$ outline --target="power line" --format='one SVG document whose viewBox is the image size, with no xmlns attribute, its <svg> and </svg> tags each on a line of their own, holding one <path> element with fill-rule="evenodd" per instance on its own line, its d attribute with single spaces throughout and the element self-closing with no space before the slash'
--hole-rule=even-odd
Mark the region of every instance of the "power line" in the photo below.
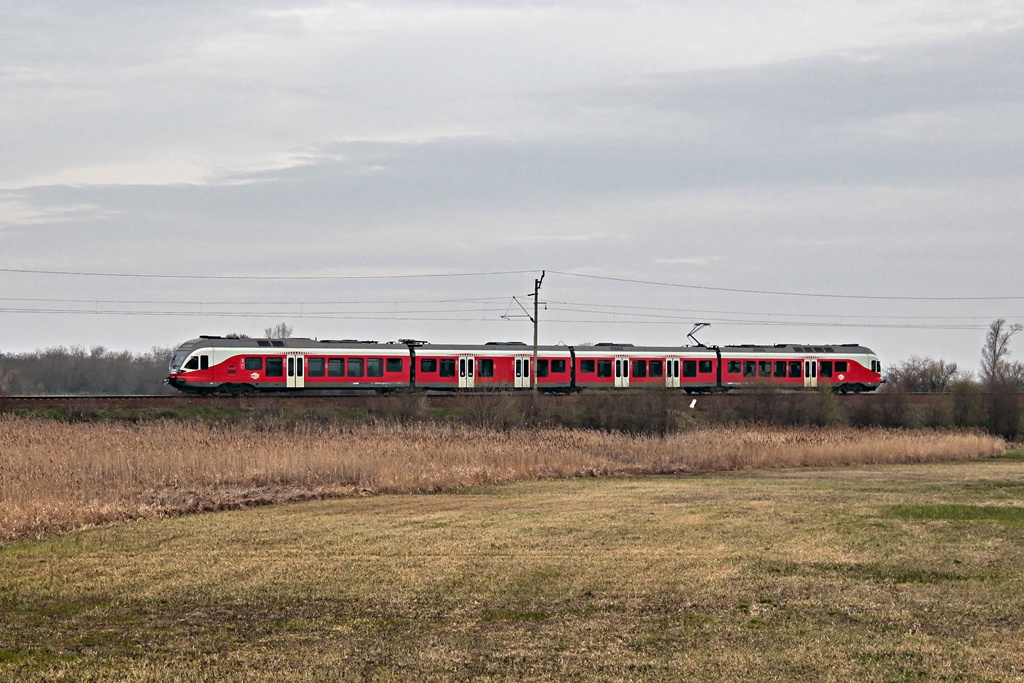
<svg viewBox="0 0 1024 683">
<path fill-rule="evenodd" d="M 613 304 L 592 304 L 583 302 L 547 301 L 550 306 L 575 306 L 584 307 L 579 309 L 567 308 L 558 308 L 558 310 L 586 313 L 602 313 L 615 314 L 624 310 L 651 311 L 674 311 L 688 312 L 695 315 L 720 314 L 812 318 L 835 319 L 865 319 L 918 320 L 975 321 L 1001 317 L 1006 318 L 1015 317 L 1008 315 L 939 316 L 875 315 L 827 314 L 801 313 L 786 313 L 766 310 L 748 311 L 705 309 L 690 308 L 677 306 L 673 307 L 625 306 Z"/>
<path fill-rule="evenodd" d="M 0 268 L 0 273 L 120 278 L 194 280 L 205 281 L 315 281 L 380 280 L 480 277 L 531 274 L 535 274 L 535 270 L 485 271 L 477 272 L 393 274 L 375 275 L 312 275 L 286 276 L 264 275 L 201 275 L 126 273 Z M 1024 296 L 945 297 L 867 295 L 832 294 L 736 288 L 678 283 L 576 273 L 564 271 L 550 270 L 553 274 L 571 277 L 651 286 L 732 293 L 829 299 L 881 301 L 933 301 L 937 302 L 964 301 L 1024 301 Z"/>
<path fill-rule="evenodd" d="M 18 297 L 0 297 L 0 301 L 15 302 L 50 303 L 116 304 L 163 305 L 224 305 L 239 306 L 274 305 L 378 305 L 468 303 L 506 302 L 509 297 L 489 297 L 446 299 L 367 300 L 304 301 L 295 299 L 284 300 L 232 301 L 208 301 L 190 300 L 186 301 L 164 300 L 116 299 L 84 298 L 73 299 L 65 298 Z"/>
<path fill-rule="evenodd" d="M 549 310 L 615 316 L 649 317 L 688 320 L 684 313 L 697 317 L 721 315 L 791 318 L 795 324 L 801 319 L 848 320 L 942 321 L 948 324 L 959 322 L 988 323 L 989 317 L 1012 317 L 1004 314 L 961 316 L 864 315 L 842 314 L 791 313 L 768 310 L 731 310 L 604 304 L 550 300 L 544 303 Z M 100 305 L 152 305 L 206 307 L 220 306 L 253 307 L 287 306 L 289 308 L 247 312 L 251 315 L 288 315 L 297 312 L 315 313 L 300 309 L 324 306 L 390 307 L 409 304 L 456 305 L 477 305 L 507 301 L 509 297 L 491 297 L 443 299 L 364 300 L 303 301 L 291 300 L 227 301 L 124 299 L 17 297 L 0 297 L 0 301 L 16 303 L 36 303 Z M 487 312 L 498 309 L 484 308 L 419 309 L 413 311 L 394 309 L 390 313 Z M 0 309 L 4 312 L 69 312 L 80 309 L 8 308 Z M 356 311 L 319 311 L 324 314 L 340 314 L 361 312 Z M 653 312 L 673 312 L 677 315 L 663 316 Z M 126 314 L 133 312 L 148 313 L 145 311 L 119 311 Z"/>
<path fill-rule="evenodd" d="M 354 312 L 299 312 L 295 310 L 250 312 L 216 311 L 160 311 L 21 308 L 16 309 L 0 308 L 0 313 L 132 316 L 147 317 L 225 318 L 247 319 L 283 316 L 293 319 L 328 320 L 460 322 L 507 322 L 499 318 L 500 309 L 453 310 L 436 312 L 448 314 L 448 317 L 440 317 L 421 310 L 388 312 L 384 311 L 374 314 Z M 705 321 L 728 326 L 738 326 L 883 329 L 958 330 L 983 330 L 988 328 L 988 324 L 933 324 L 850 323 L 841 321 L 793 321 L 704 317 Z M 692 322 L 692 316 L 655 316 L 659 319 L 637 319 L 640 314 L 633 314 L 629 320 L 564 318 L 546 318 L 547 323 L 618 325 L 660 325 Z M 494 317 L 450 317 L 456 313 L 490 314 Z"/>
<path fill-rule="evenodd" d="M 308 276 L 278 276 L 264 275 L 258 276 L 236 275 L 195 275 L 91 272 L 0 268 L 0 272 L 9 273 L 96 277 L 158 279 L 208 280 L 280 281 L 364 280 L 473 277 L 526 274 L 534 274 L 532 270 L 477 272 L 399 274 L 377 275 L 330 275 Z"/>
<path fill-rule="evenodd" d="M 853 295 L 798 292 L 733 288 L 662 282 L 606 276 L 591 275 L 551 270 L 552 273 L 565 276 L 625 283 L 708 291 L 764 295 L 816 298 L 858 300 L 922 301 L 1011 301 L 1024 300 L 1024 296 L 988 297 L 931 297 L 909 296 Z"/>
</svg>

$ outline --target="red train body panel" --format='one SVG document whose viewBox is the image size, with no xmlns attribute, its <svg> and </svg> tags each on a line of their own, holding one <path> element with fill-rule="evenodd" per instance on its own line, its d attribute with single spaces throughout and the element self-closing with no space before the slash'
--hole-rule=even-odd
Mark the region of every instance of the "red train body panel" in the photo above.
<svg viewBox="0 0 1024 683">
<path fill-rule="evenodd" d="M 275 391 L 393 390 L 403 388 L 442 390 L 502 390 L 529 389 L 534 376 L 540 391 L 565 392 L 587 389 L 664 389 L 700 393 L 761 385 L 789 388 L 812 388 L 823 384 L 841 392 L 874 390 L 882 383 L 881 364 L 871 349 L 857 345 L 807 346 L 797 345 L 704 347 L 638 347 L 628 344 L 600 344 L 592 346 L 540 346 L 534 363 L 533 348 L 521 343 L 508 342 L 479 345 L 440 345 L 415 342 L 386 343 L 304 339 L 260 339 L 203 337 L 181 344 L 171 359 L 167 383 L 183 391 L 199 393 L 233 393 Z"/>
</svg>

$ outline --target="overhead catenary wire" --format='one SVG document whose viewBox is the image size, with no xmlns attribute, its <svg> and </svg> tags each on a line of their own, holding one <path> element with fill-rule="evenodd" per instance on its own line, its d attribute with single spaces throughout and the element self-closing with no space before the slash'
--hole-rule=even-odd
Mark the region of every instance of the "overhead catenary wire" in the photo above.
<svg viewBox="0 0 1024 683">
<path fill-rule="evenodd" d="M 434 278 L 479 277 L 489 276 L 531 274 L 536 271 L 529 270 L 437 273 L 407 273 L 368 275 L 213 275 L 165 274 L 97 272 L 29 269 L 0 268 L 0 273 L 30 274 L 93 277 L 151 279 L 207 280 L 276 281 L 358 280 L 374 280 Z"/>
<path fill-rule="evenodd" d="M 832 299 L 865 300 L 911 301 L 1024 301 L 1024 296 L 959 296 L 955 297 L 921 296 L 865 295 L 839 294 L 750 289 L 676 283 L 576 273 L 551 270 L 550 273 L 564 276 L 643 285 L 720 292 L 778 296 Z"/>
<path fill-rule="evenodd" d="M 290 311 L 260 312 L 218 311 L 156 311 L 77 309 L 0 309 L 0 313 L 91 315 L 98 316 L 103 315 L 153 317 L 217 318 L 250 319 L 281 316 L 297 319 L 372 321 L 396 320 L 401 321 L 460 322 L 509 322 L 496 315 L 490 319 L 475 317 L 451 317 L 454 313 L 497 314 L 500 309 L 490 309 L 482 311 L 448 311 L 446 317 L 421 311 L 409 312 L 390 312 L 378 314 L 360 313 L 319 313 Z M 787 321 L 762 319 L 744 319 L 705 317 L 705 321 L 721 325 L 826 328 L 950 330 L 983 330 L 988 328 L 988 324 L 937 324 L 933 325 L 830 321 Z M 546 318 L 546 323 L 617 325 L 660 325 L 692 322 L 692 316 L 662 316 L 656 319 L 639 319 L 617 320 L 604 317 L 596 319 L 574 318 Z"/>
<path fill-rule="evenodd" d="M 178 300 L 103 298 L 0 297 L 0 301 L 12 304 L 59 304 L 51 306 L 9 306 L 0 308 L 0 313 L 37 314 L 251 318 L 284 316 L 292 318 L 338 320 L 388 320 L 481 321 L 481 317 L 511 318 L 494 304 L 509 302 L 507 296 L 365 299 L 303 300 L 303 296 L 284 300 Z M 552 323 L 589 324 L 641 324 L 650 325 L 692 322 L 696 316 L 721 325 L 958 330 L 986 329 L 992 317 L 1017 318 L 1013 315 L 858 315 L 850 313 L 795 313 L 772 310 L 697 309 L 686 306 L 647 306 L 571 301 L 547 301 L 548 308 L 564 315 L 546 320 Z M 199 280 L 368 280 L 424 278 L 448 278 L 532 274 L 536 271 L 523 270 L 409 274 L 288 276 L 208 275 L 178 275 L 0 268 L 0 273 L 54 274 L 87 277 L 118 277 Z M 919 297 L 827 294 L 755 290 L 674 283 L 548 270 L 555 275 L 637 284 L 647 287 L 680 288 L 751 294 L 847 299 L 944 302 L 1015 301 L 1024 297 Z M 165 306 L 187 307 L 187 310 L 159 310 Z M 226 306 L 250 310 L 223 310 Z"/>
<path fill-rule="evenodd" d="M 986 324 L 994 316 L 978 315 L 963 316 L 907 315 L 872 315 L 808 313 L 792 313 L 775 310 L 731 310 L 629 305 L 549 300 L 544 303 L 552 310 L 590 314 L 666 317 L 653 312 L 676 312 L 672 319 L 686 319 L 681 312 L 699 315 L 767 316 L 796 319 L 846 320 L 893 320 L 942 321 L 947 325 L 954 322 Z M 337 306 L 376 307 L 416 304 L 444 305 L 461 304 L 477 306 L 489 303 L 505 303 L 510 301 L 508 297 L 500 297 L 374 300 L 257 300 L 178 300 L 19 297 L 0 297 L 0 301 L 15 303 L 48 303 L 52 304 L 178 306 L 204 307 L 219 306 L 254 307 L 282 306 L 295 307 Z M 391 309 L 395 313 L 491 312 L 499 308 L 465 308 L 461 307 L 406 310 Z M 1 312 L 73 312 L 80 309 L 24 308 L 0 308 Z M 261 311 L 249 311 L 254 315 L 289 315 L 295 313 L 294 308 L 271 310 L 265 308 Z M 158 314 L 161 311 L 143 311 L 120 309 L 123 313 Z M 501 318 L 529 317 L 509 315 L 509 309 L 515 302 L 514 296 Z M 354 314 L 362 311 L 318 311 L 324 314 Z"/>
<path fill-rule="evenodd" d="M 0 268 L 0 273 L 122 278 L 195 280 L 282 281 L 367 280 L 385 280 L 476 277 L 535 274 L 537 270 L 522 270 L 422 273 L 394 273 L 370 275 L 343 274 L 339 275 L 204 275 L 182 274 L 127 273 L 38 269 Z M 899 295 L 842 294 L 727 287 L 678 283 L 556 270 L 545 270 L 549 273 L 568 277 L 661 287 L 743 294 L 830 299 L 904 301 L 1024 301 L 1024 295 L 1000 296 L 921 296 Z"/>
</svg>

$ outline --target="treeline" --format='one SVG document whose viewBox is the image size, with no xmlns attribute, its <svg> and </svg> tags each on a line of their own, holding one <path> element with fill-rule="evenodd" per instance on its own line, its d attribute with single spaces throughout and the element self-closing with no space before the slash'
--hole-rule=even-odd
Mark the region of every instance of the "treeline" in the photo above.
<svg viewBox="0 0 1024 683">
<path fill-rule="evenodd" d="M 147 353 L 136 354 L 129 351 L 112 351 L 100 346 L 88 349 L 77 347 L 55 347 L 28 353 L 10 354 L 0 353 L 0 395 L 149 395 L 168 392 L 162 381 L 167 375 L 172 349 L 155 347 Z"/>
<path fill-rule="evenodd" d="M 899 427 L 911 419 L 906 395 L 910 393 L 948 393 L 949 400 L 932 404 L 923 422 L 929 426 L 981 427 L 1014 441 L 1024 430 L 1022 412 L 1024 385 L 1024 362 L 1011 360 L 1010 342 L 1024 327 L 998 319 L 990 324 L 982 350 L 979 374 L 957 368 L 957 364 L 934 358 L 913 357 L 889 366 L 883 390 L 884 400 L 870 408 L 860 421 L 888 423 Z"/>
</svg>

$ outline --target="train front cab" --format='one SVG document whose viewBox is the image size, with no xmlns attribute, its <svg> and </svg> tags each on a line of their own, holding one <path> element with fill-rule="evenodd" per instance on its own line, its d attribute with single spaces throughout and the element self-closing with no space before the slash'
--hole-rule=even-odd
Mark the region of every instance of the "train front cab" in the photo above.
<svg viewBox="0 0 1024 683">
<path fill-rule="evenodd" d="M 213 365 L 213 348 L 205 339 L 195 339 L 185 343 L 176 349 L 169 363 L 168 376 L 165 381 L 169 385 L 184 392 L 199 393 L 211 391 L 215 388 Z"/>
</svg>

